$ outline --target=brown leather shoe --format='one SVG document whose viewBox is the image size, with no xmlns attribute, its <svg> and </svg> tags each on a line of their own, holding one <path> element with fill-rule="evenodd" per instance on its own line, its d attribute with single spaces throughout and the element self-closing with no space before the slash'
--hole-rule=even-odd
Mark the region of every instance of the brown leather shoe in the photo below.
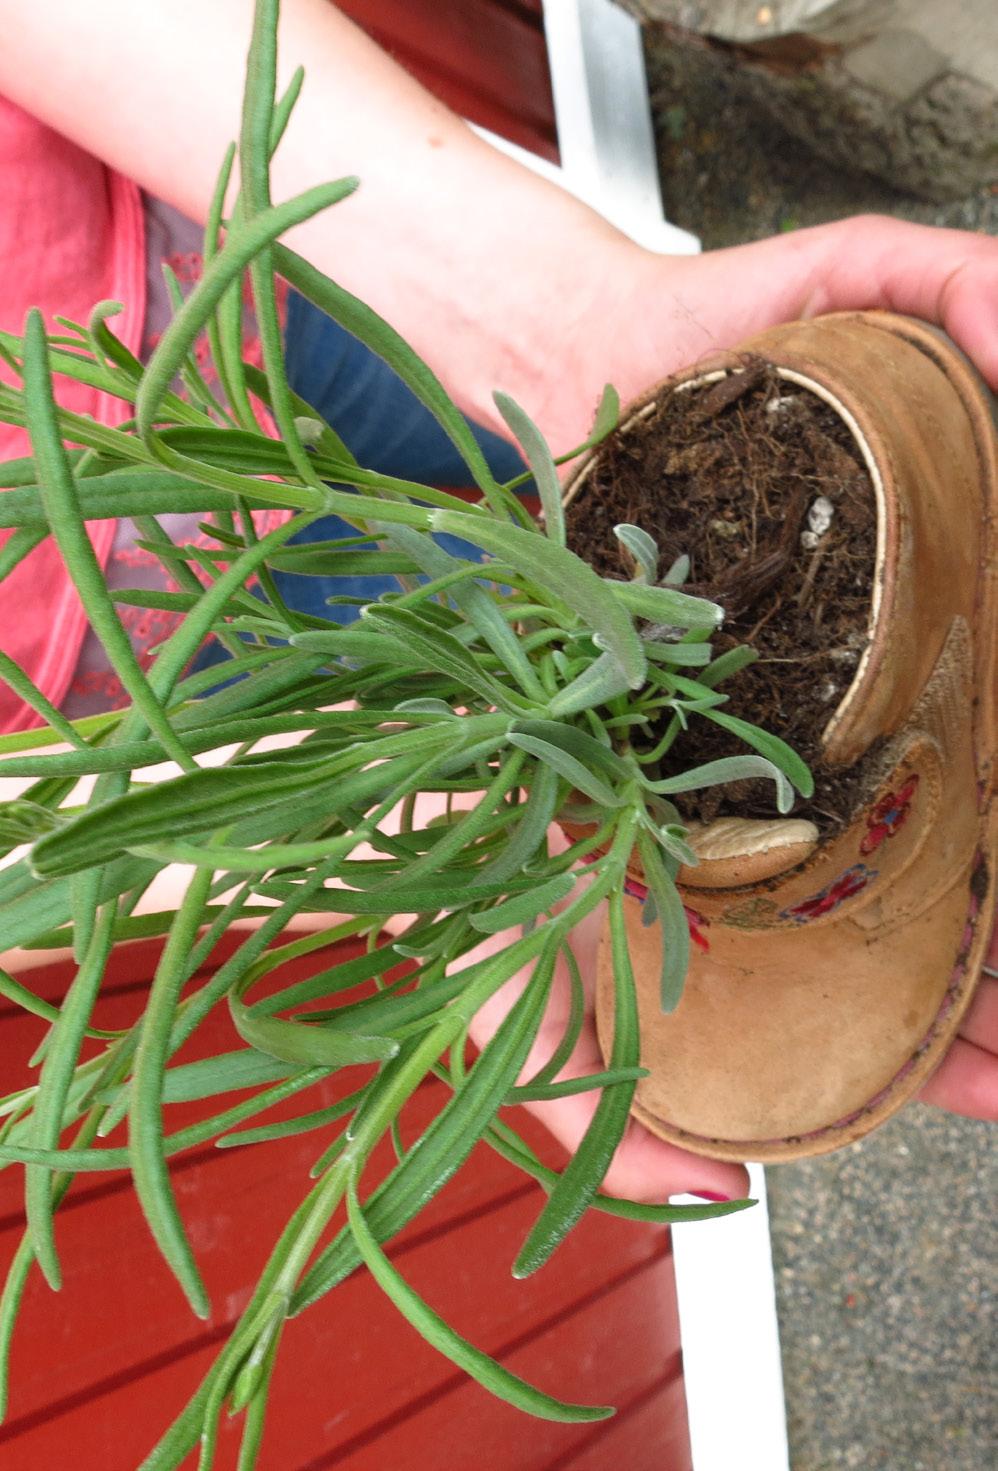
<svg viewBox="0 0 998 1471">
<path fill-rule="evenodd" d="M 852 767 L 880 740 L 875 758 L 865 761 L 865 795 L 849 826 L 822 842 L 807 823 L 720 821 L 694 835 L 702 863 L 679 874 L 697 940 L 680 1007 L 666 1016 L 657 1002 L 659 928 L 642 928 L 639 896 L 628 903 L 628 933 L 639 974 L 643 1064 L 653 1073 L 639 1084 L 634 1112 L 654 1133 L 696 1152 L 727 1160 L 779 1160 L 828 1151 L 865 1134 L 916 1092 L 942 1059 L 969 1004 L 984 959 L 994 910 L 998 828 L 995 777 L 998 730 L 998 442 L 988 394 L 960 353 L 935 330 L 887 313 L 840 315 L 774 329 L 743 345 L 831 403 L 848 423 L 866 459 L 878 499 L 878 542 L 868 650 L 823 736 L 828 761 Z M 599 960 L 598 1024 L 607 1051 L 613 1008 L 609 943 L 604 939 Z M 739 365 L 727 354 L 681 376 L 687 380 Z"/>
</svg>

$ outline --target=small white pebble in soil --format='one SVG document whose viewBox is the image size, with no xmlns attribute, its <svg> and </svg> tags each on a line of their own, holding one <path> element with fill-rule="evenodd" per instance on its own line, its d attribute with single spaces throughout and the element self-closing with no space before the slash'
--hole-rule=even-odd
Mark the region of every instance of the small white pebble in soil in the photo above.
<svg viewBox="0 0 998 1471">
<path fill-rule="evenodd" d="M 834 514 L 834 506 L 827 497 L 818 496 L 810 507 L 807 514 L 807 528 L 800 534 L 800 544 L 804 550 L 815 550 L 830 527 Z"/>
<path fill-rule="evenodd" d="M 775 415 L 784 413 L 793 408 L 799 400 L 799 395 L 779 394 L 767 400 L 765 407 L 765 412 Z"/>
<path fill-rule="evenodd" d="M 833 699 L 838 693 L 839 687 L 833 680 L 827 680 L 822 688 L 821 695 L 822 701 L 827 703 Z"/>
<path fill-rule="evenodd" d="M 718 518 L 709 521 L 709 528 L 714 534 L 726 539 L 736 538 L 742 531 L 741 523 L 726 520 Z"/>
<path fill-rule="evenodd" d="M 807 517 L 808 529 L 820 538 L 830 527 L 834 514 L 834 508 L 832 503 L 826 496 L 818 496 L 809 509 Z"/>
</svg>

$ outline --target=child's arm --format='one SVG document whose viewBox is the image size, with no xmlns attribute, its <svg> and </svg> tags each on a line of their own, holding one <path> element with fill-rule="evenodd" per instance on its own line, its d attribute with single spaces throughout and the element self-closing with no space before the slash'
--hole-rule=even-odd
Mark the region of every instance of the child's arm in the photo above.
<svg viewBox="0 0 998 1471">
<path fill-rule="evenodd" d="M 998 387 L 998 242 L 962 232 L 938 230 L 874 217 L 842 222 L 696 258 L 657 258 L 631 243 L 584 206 L 485 145 L 325 0 L 283 0 L 281 27 L 281 86 L 300 60 L 308 68 L 305 89 L 275 166 L 275 198 L 340 175 L 357 174 L 364 182 L 355 196 L 299 230 L 293 244 L 388 318 L 441 375 L 467 412 L 498 428 L 490 392 L 499 386 L 524 403 L 561 451 L 582 437 L 603 383 L 610 378 L 626 399 L 673 369 L 776 322 L 836 309 L 885 306 L 942 323 Z M 0 91 L 187 213 L 202 218 L 226 144 L 236 135 L 253 0 L 0 0 Z"/>
</svg>

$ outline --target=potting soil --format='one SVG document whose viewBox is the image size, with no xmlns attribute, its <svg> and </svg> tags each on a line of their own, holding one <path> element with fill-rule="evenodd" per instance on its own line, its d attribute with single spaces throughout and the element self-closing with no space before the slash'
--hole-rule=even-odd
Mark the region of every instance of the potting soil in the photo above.
<svg viewBox="0 0 998 1471">
<path fill-rule="evenodd" d="M 822 764 L 821 733 L 850 685 L 866 645 L 876 542 L 876 511 L 873 490 L 859 449 L 842 419 L 816 395 L 783 380 L 762 359 L 745 357 L 743 370 L 706 386 L 665 394 L 650 412 L 610 438 L 566 514 L 569 544 L 603 576 L 629 579 L 635 569 L 612 531 L 621 521 L 638 525 L 655 537 L 660 551 L 659 577 L 665 579 L 676 557 L 688 555 L 691 569 L 683 590 L 718 601 L 727 611 L 723 627 L 713 640 L 716 654 L 741 643 L 753 646 L 760 658 L 719 687 L 730 697 L 724 709 L 784 738 L 810 766 L 815 778 L 815 795 L 793 809 L 828 832 L 849 821 L 860 782 L 860 768 L 834 769 Z M 768 817 L 774 813 L 772 783 L 743 782 L 676 799 L 685 817 L 705 821 L 722 814 Z M 747 749 L 738 739 L 704 717 L 694 715 L 662 763 L 662 776 Z"/>
</svg>

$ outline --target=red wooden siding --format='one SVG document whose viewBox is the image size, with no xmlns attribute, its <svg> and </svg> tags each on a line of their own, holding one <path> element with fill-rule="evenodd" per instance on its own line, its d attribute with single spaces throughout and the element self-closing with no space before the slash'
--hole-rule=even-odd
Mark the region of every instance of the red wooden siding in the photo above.
<svg viewBox="0 0 998 1471">
<path fill-rule="evenodd" d="M 463 1332 L 521 1374 L 563 1397 L 618 1405 L 618 1418 L 596 1426 L 564 1426 L 530 1419 L 494 1400 L 423 1344 L 364 1274 L 355 1274 L 285 1331 L 261 1463 L 263 1471 L 381 1471 L 428 1471 L 444 1463 L 455 1471 L 588 1471 L 625 1465 L 629 1471 L 690 1471 L 674 1287 L 668 1233 L 601 1215 L 582 1222 L 547 1268 L 526 1282 L 513 1282 L 508 1267 L 542 1201 L 540 1189 L 483 1147 L 392 1248 L 393 1257 L 412 1284 Z M 53 1295 L 33 1272 L 14 1346 L 11 1415 L 0 1433 L 0 1463 L 6 1471 L 44 1471 L 72 1460 L 75 1471 L 125 1471 L 134 1468 L 195 1386 L 247 1299 L 270 1245 L 305 1187 L 307 1170 L 324 1142 L 310 1136 L 228 1151 L 198 1149 L 174 1162 L 174 1186 L 210 1291 L 214 1315 L 206 1325 L 194 1320 L 156 1251 L 124 1175 L 82 1177 L 64 1205 L 56 1231 L 66 1276 L 63 1291 Z M 155 960 L 155 943 L 122 948 L 97 1023 L 122 1026 L 136 1014 Z M 0 1009 L 8 1086 L 17 1087 L 42 1024 L 9 1007 Z M 19 1169 L 0 1173 L 0 1267 L 8 1262 L 22 1231 Z M 185 1056 L 239 1045 L 222 1009 Z M 444 1091 L 435 1084 L 419 1090 L 402 1125 L 404 1137 L 439 1109 Z M 55 1000 L 66 990 L 68 967 L 52 966 L 30 972 L 31 987 Z M 356 1085 L 357 1077 L 332 1080 L 282 1110 L 301 1113 Z M 239 1423 L 223 1424 L 221 1467 L 234 1467 Z M 204 1105 L 171 1105 L 166 1127 L 178 1128 L 204 1110 Z M 285 969 L 287 979 L 330 964 L 328 950 Z M 515 1122 L 539 1148 L 545 1135 L 520 1112 Z"/>
<path fill-rule="evenodd" d="M 547 1267 L 524 1283 L 513 1282 L 508 1266 L 543 1201 L 541 1190 L 483 1146 L 390 1250 L 416 1290 L 474 1341 L 524 1376 L 563 1398 L 618 1405 L 616 1419 L 594 1426 L 564 1426 L 530 1419 L 493 1399 L 425 1345 L 361 1272 L 287 1327 L 275 1378 L 261 1471 L 567 1471 L 691 1471 L 669 1234 L 595 1213 L 582 1222 Z M 194 1319 L 153 1244 L 124 1174 L 80 1177 L 61 1210 L 56 1231 L 66 1282 L 54 1295 L 33 1270 L 13 1346 L 10 1418 L 0 1430 L 2 1471 L 131 1471 L 192 1392 L 246 1302 L 272 1243 L 307 1185 L 307 1171 L 325 1141 L 309 1136 L 235 1150 L 197 1149 L 173 1161 L 173 1185 L 213 1302 L 208 1324 Z M 558 156 L 539 0 L 342 0 L 341 7 L 455 111 L 550 159 Z M 159 951 L 153 941 L 120 949 L 96 1018 L 98 1025 L 125 1026 L 138 1012 Z M 6 1087 L 22 1082 L 43 1025 L 12 1006 L 0 1006 Z M 0 1171 L 0 1272 L 5 1270 L 23 1231 L 20 1169 Z M 315 1108 L 357 1085 L 345 1074 L 271 1112 L 272 1119 Z M 240 1045 L 222 1008 L 182 1060 Z M 406 1138 L 442 1105 L 442 1086 L 421 1088 L 402 1123 Z M 69 982 L 68 966 L 31 970 L 28 982 L 40 994 L 58 1001 Z M 171 1105 L 166 1119 L 170 1131 L 238 1099 L 234 1094 L 205 1105 Z M 219 1467 L 234 1468 L 240 1423 L 223 1418 Z M 519 1110 L 512 1119 L 528 1139 L 558 1164 L 540 1127 Z M 285 969 L 289 980 L 331 963 L 327 951 Z M 216 951 L 215 964 L 233 948 L 231 939 Z M 374 1171 L 391 1167 L 385 1152 Z"/>
<path fill-rule="evenodd" d="M 459 114 L 550 160 L 558 161 L 555 120 L 541 14 L 541 0 L 338 0 L 339 6 L 438 97 Z"/>
</svg>

